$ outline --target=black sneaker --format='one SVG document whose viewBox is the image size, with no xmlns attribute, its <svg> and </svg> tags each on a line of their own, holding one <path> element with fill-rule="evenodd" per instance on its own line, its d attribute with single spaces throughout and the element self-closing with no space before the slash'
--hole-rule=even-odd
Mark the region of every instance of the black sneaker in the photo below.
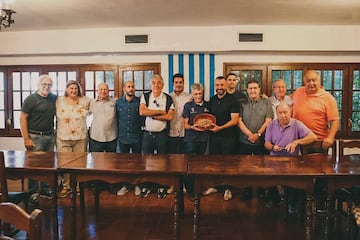
<svg viewBox="0 0 360 240">
<path fill-rule="evenodd" d="M 150 189 L 146 188 L 142 188 L 139 196 L 142 198 L 148 197 L 149 193 L 151 192 Z"/>
<path fill-rule="evenodd" d="M 40 197 L 38 193 L 34 193 L 32 194 L 31 195 L 29 201 L 29 205 L 34 208 L 36 208 L 40 206 Z"/>
<path fill-rule="evenodd" d="M 167 191 L 163 186 L 162 188 L 158 188 L 157 191 L 157 197 L 160 198 L 165 198 L 167 195 Z"/>
<path fill-rule="evenodd" d="M 252 197 L 252 189 L 251 187 L 247 187 L 243 189 L 240 199 L 243 201 L 246 201 L 251 199 Z"/>
</svg>

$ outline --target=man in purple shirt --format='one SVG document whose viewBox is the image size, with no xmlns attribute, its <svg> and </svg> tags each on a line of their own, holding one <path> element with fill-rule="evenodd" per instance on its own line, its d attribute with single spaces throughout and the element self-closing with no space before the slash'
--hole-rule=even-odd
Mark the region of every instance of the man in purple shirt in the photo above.
<svg viewBox="0 0 360 240">
<path fill-rule="evenodd" d="M 271 151 L 269 155 L 299 155 L 300 145 L 310 144 L 316 140 L 316 135 L 308 128 L 302 122 L 295 119 L 291 118 L 291 110 L 289 105 L 285 103 L 280 103 L 276 108 L 277 119 L 273 120 L 268 126 L 266 130 L 265 139 L 265 143 L 264 145 L 266 149 Z"/>
<path fill-rule="evenodd" d="M 316 135 L 301 122 L 295 119 L 291 118 L 291 108 L 287 103 L 283 102 L 276 107 L 276 111 L 277 119 L 273 120 L 267 127 L 265 137 L 265 143 L 264 145 L 267 150 L 270 150 L 270 155 L 289 156 L 295 156 L 299 155 L 300 145 L 309 144 L 316 140 Z M 294 189 L 290 187 L 286 187 L 287 194 L 288 198 L 288 211 L 291 213 L 295 211 L 295 207 L 301 194 L 304 194 L 302 190 Z M 270 201 L 266 204 L 270 206 L 278 204 L 273 201 L 273 196 L 277 195 L 277 188 L 272 186 L 269 190 L 269 195 L 271 191 Z"/>
</svg>

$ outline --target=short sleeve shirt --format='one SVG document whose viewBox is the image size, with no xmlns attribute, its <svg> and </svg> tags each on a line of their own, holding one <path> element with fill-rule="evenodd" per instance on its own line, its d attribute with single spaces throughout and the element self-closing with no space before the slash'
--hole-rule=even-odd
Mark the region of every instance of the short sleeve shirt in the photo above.
<svg viewBox="0 0 360 240">
<path fill-rule="evenodd" d="M 191 126 L 192 125 L 194 124 L 193 119 L 198 115 L 204 113 L 209 113 L 209 103 L 204 101 L 201 105 L 197 104 L 193 101 L 192 101 L 185 104 L 182 116 L 183 116 L 184 119 L 187 118 L 189 119 L 188 122 Z M 208 131 L 196 131 L 192 129 L 185 129 L 185 133 L 184 142 L 206 142 L 208 137 L 209 133 Z"/>
<path fill-rule="evenodd" d="M 26 98 L 23 103 L 21 111 L 28 114 L 27 125 L 28 123 L 28 129 L 37 131 L 46 132 L 54 130 L 54 117 L 56 113 L 56 102 L 57 96 L 51 93 L 48 94 L 47 97 L 42 97 L 37 93 L 33 93 Z"/>
</svg>

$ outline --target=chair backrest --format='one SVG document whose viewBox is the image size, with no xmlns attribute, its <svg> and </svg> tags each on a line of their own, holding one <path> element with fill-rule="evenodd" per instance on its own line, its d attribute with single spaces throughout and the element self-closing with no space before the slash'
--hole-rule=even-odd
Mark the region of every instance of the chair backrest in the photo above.
<svg viewBox="0 0 360 240">
<path fill-rule="evenodd" d="M 8 192 L 7 181 L 5 168 L 4 155 L 4 154 L 1 150 L 0 152 L 0 202 L 4 202 L 8 200 Z"/>
<path fill-rule="evenodd" d="M 339 142 L 339 156 L 343 156 L 346 155 L 344 149 L 347 148 L 359 148 L 359 152 L 360 150 L 360 139 L 358 140 L 346 140 L 340 139 Z"/>
<path fill-rule="evenodd" d="M 336 145 L 336 139 L 333 144 L 327 151 L 323 149 L 322 148 L 322 141 L 316 141 L 313 143 L 306 145 L 302 145 L 301 148 L 301 154 L 303 155 L 316 154 L 320 154 L 329 155 L 329 151 L 331 148 L 331 152 L 332 160 L 336 160 L 337 150 Z"/>
<path fill-rule="evenodd" d="M 28 235 L 28 240 L 41 240 L 41 236 L 42 210 L 38 209 L 33 210 L 33 211 L 30 215 L 21 208 L 15 204 L 8 202 L 0 203 L 0 218 L 3 223 L 11 224 L 17 229 L 25 231 Z"/>
<path fill-rule="evenodd" d="M 23 209 L 17 205 L 13 203 L 8 202 L 0 203 L 0 220 L 4 223 L 13 225 L 17 229 L 25 231 L 28 235 L 28 240 L 41 240 L 41 229 L 42 211 L 39 209 L 35 209 L 30 215 Z"/>
</svg>

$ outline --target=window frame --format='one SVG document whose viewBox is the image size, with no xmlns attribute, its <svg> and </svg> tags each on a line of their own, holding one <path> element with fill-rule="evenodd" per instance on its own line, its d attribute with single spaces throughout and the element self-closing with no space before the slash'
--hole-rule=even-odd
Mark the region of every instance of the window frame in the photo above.
<svg viewBox="0 0 360 240">
<path fill-rule="evenodd" d="M 348 124 L 348 119 L 352 119 L 352 84 L 353 80 L 352 76 L 353 70 L 360 69 L 360 63 L 249 63 L 243 62 L 245 63 L 224 62 L 223 67 L 224 75 L 232 71 L 235 71 L 241 69 L 247 70 L 252 69 L 258 69 L 265 68 L 265 72 L 266 80 L 263 80 L 262 87 L 263 85 L 262 91 L 266 93 L 267 97 L 272 95 L 272 70 L 298 70 L 303 69 L 303 77 L 307 70 L 312 69 L 325 71 L 323 70 L 343 70 L 342 95 L 342 106 L 343 106 L 340 125 L 341 125 L 341 131 L 338 131 L 336 138 L 360 138 L 360 131 L 352 131 Z M 332 93 L 334 90 L 334 84 L 332 84 Z M 321 84 L 323 84 L 322 77 L 321 79 Z"/>
<path fill-rule="evenodd" d="M 4 73 L 4 105 L 5 109 L 4 112 L 5 128 L 0 129 L 0 137 L 21 137 L 21 129 L 14 129 L 14 124 L 13 113 L 14 109 L 13 102 L 13 80 L 12 73 L 17 71 L 24 72 L 39 72 L 39 75 L 46 74 L 50 72 L 68 72 L 72 71 L 76 72 L 76 79 L 80 84 L 83 90 L 83 96 L 86 92 L 85 71 L 114 71 L 114 97 L 121 97 L 123 93 L 122 88 L 122 77 L 120 71 L 124 69 L 129 70 L 145 70 L 154 69 L 154 74 L 160 74 L 160 67 L 161 63 L 137 63 L 135 64 L 118 65 L 114 64 L 64 64 L 42 65 L 6 65 L 0 66 L 0 71 Z M 6 123 L 10 117 L 12 119 L 11 126 Z M 94 94 L 96 94 L 96 90 L 94 90 Z"/>
</svg>

